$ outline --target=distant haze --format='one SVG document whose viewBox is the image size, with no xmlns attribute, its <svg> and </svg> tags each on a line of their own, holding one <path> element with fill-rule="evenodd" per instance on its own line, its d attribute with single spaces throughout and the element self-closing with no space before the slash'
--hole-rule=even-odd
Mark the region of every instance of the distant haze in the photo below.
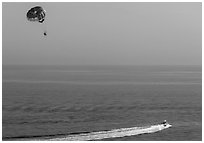
<svg viewBox="0 0 204 143">
<path fill-rule="evenodd" d="M 3 65 L 9 64 L 44 65 L 133 65 L 202 65 L 202 2 L 192 3 L 177 3 L 122 3 L 61 3 L 29 3 L 13 2 L 5 3 L 2 4 L 3 10 L 2 19 L 3 35 L 2 45 Z M 46 16 L 45 23 L 41 24 L 37 22 L 31 22 L 26 19 L 26 14 L 29 9 L 38 5 L 42 6 L 46 11 Z M 42 36 L 45 29 L 47 30 L 47 36 Z"/>
</svg>

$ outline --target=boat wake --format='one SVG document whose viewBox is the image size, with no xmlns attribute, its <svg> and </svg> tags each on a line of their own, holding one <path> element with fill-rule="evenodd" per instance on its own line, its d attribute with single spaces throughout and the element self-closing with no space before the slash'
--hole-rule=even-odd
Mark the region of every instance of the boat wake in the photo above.
<svg viewBox="0 0 204 143">
<path fill-rule="evenodd" d="M 168 124 L 161 124 L 149 126 L 143 127 L 139 127 L 125 128 L 115 129 L 108 131 L 104 131 L 94 132 L 78 134 L 74 135 L 70 135 L 63 137 L 48 139 L 51 141 L 82 141 L 95 140 L 99 140 L 108 138 L 112 138 L 121 137 L 137 135 L 141 134 L 150 133 L 154 133 L 168 128 L 172 126 L 172 125 Z"/>
<path fill-rule="evenodd" d="M 115 138 L 119 137 L 132 136 L 141 134 L 154 133 L 168 128 L 172 126 L 168 122 L 167 124 L 166 119 L 163 123 L 156 125 L 149 126 L 139 127 L 123 128 L 110 130 L 106 131 L 88 132 L 74 133 L 64 134 L 46 135 L 28 136 L 9 137 L 3 137 L 3 140 L 14 140 L 35 141 L 44 141 L 42 140 L 49 141 L 81 141 L 96 140 L 100 140 L 108 138 Z"/>
</svg>

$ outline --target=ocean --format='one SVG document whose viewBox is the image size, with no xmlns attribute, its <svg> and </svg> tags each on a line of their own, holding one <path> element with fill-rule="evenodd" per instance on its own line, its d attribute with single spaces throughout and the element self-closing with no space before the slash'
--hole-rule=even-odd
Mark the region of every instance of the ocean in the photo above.
<svg viewBox="0 0 204 143">
<path fill-rule="evenodd" d="M 72 134 L 89 133 L 116 129 L 148 126 L 158 124 L 165 119 L 173 127 L 154 133 L 120 137 L 114 138 L 113 137 L 101 139 L 107 141 L 202 141 L 202 66 L 121 66 L 117 65 L 113 66 L 73 66 L 56 66 L 4 65 L 2 67 L 2 140 L 18 140 L 38 137 L 43 138 L 48 136 L 55 137 L 66 136 Z"/>
</svg>

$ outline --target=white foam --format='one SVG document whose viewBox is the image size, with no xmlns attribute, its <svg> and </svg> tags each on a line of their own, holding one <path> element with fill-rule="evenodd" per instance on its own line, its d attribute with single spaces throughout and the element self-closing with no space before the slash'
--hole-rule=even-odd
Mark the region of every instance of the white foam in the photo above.
<svg viewBox="0 0 204 143">
<path fill-rule="evenodd" d="M 86 133 L 75 135 L 69 135 L 65 137 L 57 138 L 53 138 L 49 140 L 53 141 L 81 141 L 94 140 L 98 140 L 108 138 L 122 137 L 129 136 L 137 135 L 147 133 L 152 133 L 160 131 L 164 129 L 166 129 L 172 126 L 173 125 L 167 124 L 165 126 L 161 124 L 157 125 L 155 125 L 143 127 L 139 127 L 125 128 L 115 129 L 108 131 L 102 131 L 96 132 Z"/>
</svg>

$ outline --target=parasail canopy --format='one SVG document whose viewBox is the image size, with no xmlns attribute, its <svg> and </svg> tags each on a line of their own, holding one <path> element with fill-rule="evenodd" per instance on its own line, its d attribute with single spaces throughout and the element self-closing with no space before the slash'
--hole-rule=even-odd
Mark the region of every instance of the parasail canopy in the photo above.
<svg viewBox="0 0 204 143">
<path fill-rule="evenodd" d="M 45 11 L 42 7 L 38 6 L 36 6 L 32 8 L 27 12 L 27 16 L 26 14 L 28 20 L 31 21 L 36 21 L 42 23 L 43 23 L 44 19 L 45 21 L 45 14 L 46 16 Z"/>
</svg>

